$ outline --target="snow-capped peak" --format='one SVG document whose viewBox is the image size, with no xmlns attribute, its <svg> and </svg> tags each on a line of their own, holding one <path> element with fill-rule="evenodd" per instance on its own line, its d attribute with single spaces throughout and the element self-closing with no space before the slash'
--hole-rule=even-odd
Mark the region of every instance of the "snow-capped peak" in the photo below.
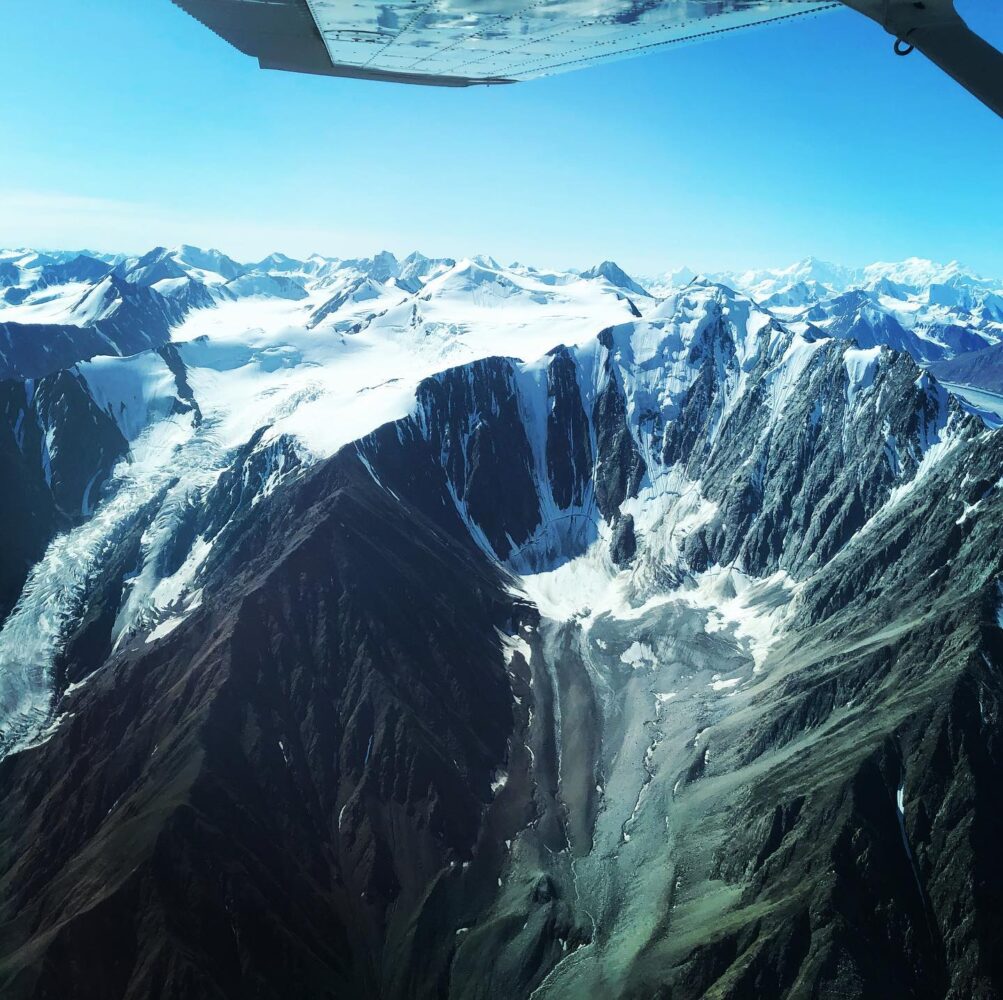
<svg viewBox="0 0 1003 1000">
<path fill-rule="evenodd" d="M 213 249 L 204 250 L 187 244 L 183 244 L 170 251 L 168 255 L 190 273 L 195 271 L 204 279 L 211 279 L 230 281 L 246 270 L 246 266 L 239 264 L 221 251 Z"/>
<path fill-rule="evenodd" d="M 631 294 L 647 297 L 650 293 L 636 282 L 613 261 L 607 260 L 581 273 L 581 277 L 587 279 L 604 279 L 613 285 Z"/>
</svg>

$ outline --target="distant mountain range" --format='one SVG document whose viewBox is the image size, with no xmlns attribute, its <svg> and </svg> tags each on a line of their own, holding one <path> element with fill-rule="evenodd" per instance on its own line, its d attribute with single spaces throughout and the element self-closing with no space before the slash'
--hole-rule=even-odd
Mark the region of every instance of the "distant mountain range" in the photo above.
<svg viewBox="0 0 1003 1000">
<path fill-rule="evenodd" d="M 172 250 L 158 248 L 140 257 L 72 252 L 0 251 L 0 318 L 6 341 L 0 348 L 0 374 L 30 376 L 60 369 L 75 360 L 104 353 L 130 354 L 166 342 L 169 329 L 192 310 L 255 296 L 304 302 L 311 311 L 308 322 L 316 325 L 340 312 L 342 322 L 366 320 L 370 312 L 347 305 L 386 302 L 393 294 L 417 295 L 429 279 L 469 267 L 481 268 L 499 282 L 527 279 L 554 289 L 581 280 L 612 287 L 635 300 L 659 298 L 699 277 L 744 292 L 791 327 L 854 340 L 862 347 L 883 345 L 906 351 L 926 364 L 997 344 L 1003 336 L 1003 280 L 982 279 L 955 263 L 941 265 L 921 259 L 849 269 L 810 258 L 787 268 L 701 276 L 684 268 L 654 279 L 634 279 L 610 260 L 580 272 L 539 271 L 518 265 L 506 269 L 488 257 L 471 260 L 430 259 L 416 253 L 400 261 L 387 251 L 368 259 L 311 258 L 299 261 L 277 253 L 255 263 L 238 263 L 220 252 L 184 245 Z"/>
<path fill-rule="evenodd" d="M 997 997 L 1003 989 L 1000 771 L 1003 767 L 1003 409 L 998 357 L 1003 347 L 1003 284 L 918 259 L 851 270 L 809 259 L 786 270 L 640 280 L 608 260 L 581 272 L 422 257 L 240 261 L 188 246 L 136 256 L 0 251 L 0 994 L 12 1000 L 157 1000 L 354 997 L 487 999 Z"/>
<path fill-rule="evenodd" d="M 810 258 L 786 268 L 712 274 L 708 278 L 745 293 L 790 325 L 811 324 L 834 336 L 855 339 L 862 348 L 879 344 L 906 351 L 922 362 L 933 362 L 998 343 L 1003 329 L 1003 280 L 982 279 L 955 262 L 943 265 L 915 257 L 898 263 L 877 263 L 860 268 L 847 268 Z M 648 282 L 647 286 L 658 293 L 696 276 L 684 268 Z"/>
</svg>

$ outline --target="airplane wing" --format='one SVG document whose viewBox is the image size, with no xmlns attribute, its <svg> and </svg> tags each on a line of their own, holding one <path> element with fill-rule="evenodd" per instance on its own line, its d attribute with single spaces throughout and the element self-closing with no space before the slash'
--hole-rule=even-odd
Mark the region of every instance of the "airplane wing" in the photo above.
<svg viewBox="0 0 1003 1000">
<path fill-rule="evenodd" d="M 918 48 L 994 110 L 1003 116 L 1003 56 L 966 27 L 950 0 L 172 0 L 241 51 L 257 58 L 263 68 L 344 77 L 459 87 L 529 80 L 663 47 L 717 37 L 726 32 L 820 12 L 846 5 L 876 20 L 900 41 L 897 49 Z"/>
<path fill-rule="evenodd" d="M 830 0 L 453 0 L 173 0 L 177 4 L 248 55 L 257 56 L 262 67 L 328 75 L 449 86 L 508 83 L 525 80 L 747 26 L 839 6 Z"/>
</svg>

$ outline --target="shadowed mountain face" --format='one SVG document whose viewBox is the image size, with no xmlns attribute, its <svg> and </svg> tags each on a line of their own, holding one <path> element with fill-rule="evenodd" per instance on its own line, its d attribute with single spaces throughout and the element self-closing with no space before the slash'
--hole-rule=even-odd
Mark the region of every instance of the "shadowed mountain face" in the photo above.
<svg viewBox="0 0 1003 1000">
<path fill-rule="evenodd" d="M 0 382 L 0 477 L 5 485 L 0 492 L 0 521 L 8 527 L 0 557 L 0 618 L 5 618 L 19 596 L 31 566 L 40 559 L 53 535 L 60 529 L 79 522 L 93 511 L 112 466 L 127 452 L 127 443 L 110 417 L 96 406 L 81 378 L 66 370 L 29 383 L 13 381 Z"/>
<path fill-rule="evenodd" d="M 128 355 L 164 345 L 170 338 L 170 329 L 192 309 L 205 307 L 213 301 L 205 286 L 183 276 L 169 295 L 164 295 L 145 285 L 132 283 L 113 273 L 91 283 L 74 282 L 70 285 L 80 297 L 69 304 L 68 323 L 42 323 L 4 322 L 0 311 L 0 378 L 34 379 L 53 373 L 78 361 L 102 355 Z M 60 288 L 50 292 L 50 285 L 36 284 L 32 289 L 44 299 L 58 296 Z"/>
<path fill-rule="evenodd" d="M 357 462 L 337 458 L 253 518 L 221 568 L 219 592 L 189 627 L 152 646 L 129 647 L 77 695 L 59 740 L 4 761 L 4 911 L 19 918 L 3 927 L 5 995 L 87 997 L 132 996 L 359 996 L 410 992 L 395 976 L 429 991 L 447 966 L 452 943 L 418 926 L 428 892 L 477 898 L 478 888 L 460 886 L 458 862 L 470 860 L 512 725 L 512 704 L 497 627 L 510 627 L 516 611 L 497 571 L 476 552 L 377 488 Z M 15 952 L 26 931 L 38 957 L 23 963 Z"/>
<path fill-rule="evenodd" d="M 937 376 L 945 381 L 984 390 L 996 395 L 1003 395 L 1003 347 L 997 345 L 959 355 L 956 358 L 940 362 L 930 367 Z"/>
<path fill-rule="evenodd" d="M 404 413 L 319 460 L 284 425 L 227 448 L 215 402 L 236 355 L 202 374 L 211 339 L 115 366 L 80 366 L 72 385 L 127 443 L 132 470 L 106 474 L 100 506 L 48 546 L 0 635 L 4 752 L 0 770 L 0 992 L 13 998 L 367 997 L 504 998 L 998 997 L 1003 810 L 994 791 L 1000 775 L 1002 440 L 906 354 L 790 328 L 740 294 L 698 281 L 630 320 L 530 361 L 488 356 L 422 378 Z M 65 608 L 52 585 L 56 555 L 81 551 L 100 539 Z M 24 624 L 39 592 L 58 621 L 58 642 L 39 646 Z M 126 375 L 149 387 L 140 421 Z M 40 484 L 21 506 L 44 509 Z"/>
</svg>

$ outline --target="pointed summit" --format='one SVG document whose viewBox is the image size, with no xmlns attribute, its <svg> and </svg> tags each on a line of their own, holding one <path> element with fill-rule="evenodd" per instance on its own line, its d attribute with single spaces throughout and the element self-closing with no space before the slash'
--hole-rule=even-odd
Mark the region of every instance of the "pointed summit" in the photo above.
<svg viewBox="0 0 1003 1000">
<path fill-rule="evenodd" d="M 150 286 L 160 281 L 187 277 L 186 273 L 166 248 L 158 246 L 137 259 L 128 260 L 119 265 L 116 272 L 131 284 Z"/>
<path fill-rule="evenodd" d="M 252 269 L 258 271 L 287 273 L 302 270 L 304 262 L 280 252 L 274 252 L 251 266 Z"/>
<path fill-rule="evenodd" d="M 650 297 L 649 293 L 625 272 L 613 261 L 607 260 L 581 273 L 581 277 L 585 279 L 604 279 L 616 287 L 637 296 Z"/>
<path fill-rule="evenodd" d="M 169 256 L 186 271 L 195 271 L 197 277 L 204 278 L 215 275 L 227 281 L 232 280 L 244 272 L 244 268 L 221 251 L 213 249 L 204 249 L 187 244 L 183 244 L 170 251 Z"/>
</svg>

